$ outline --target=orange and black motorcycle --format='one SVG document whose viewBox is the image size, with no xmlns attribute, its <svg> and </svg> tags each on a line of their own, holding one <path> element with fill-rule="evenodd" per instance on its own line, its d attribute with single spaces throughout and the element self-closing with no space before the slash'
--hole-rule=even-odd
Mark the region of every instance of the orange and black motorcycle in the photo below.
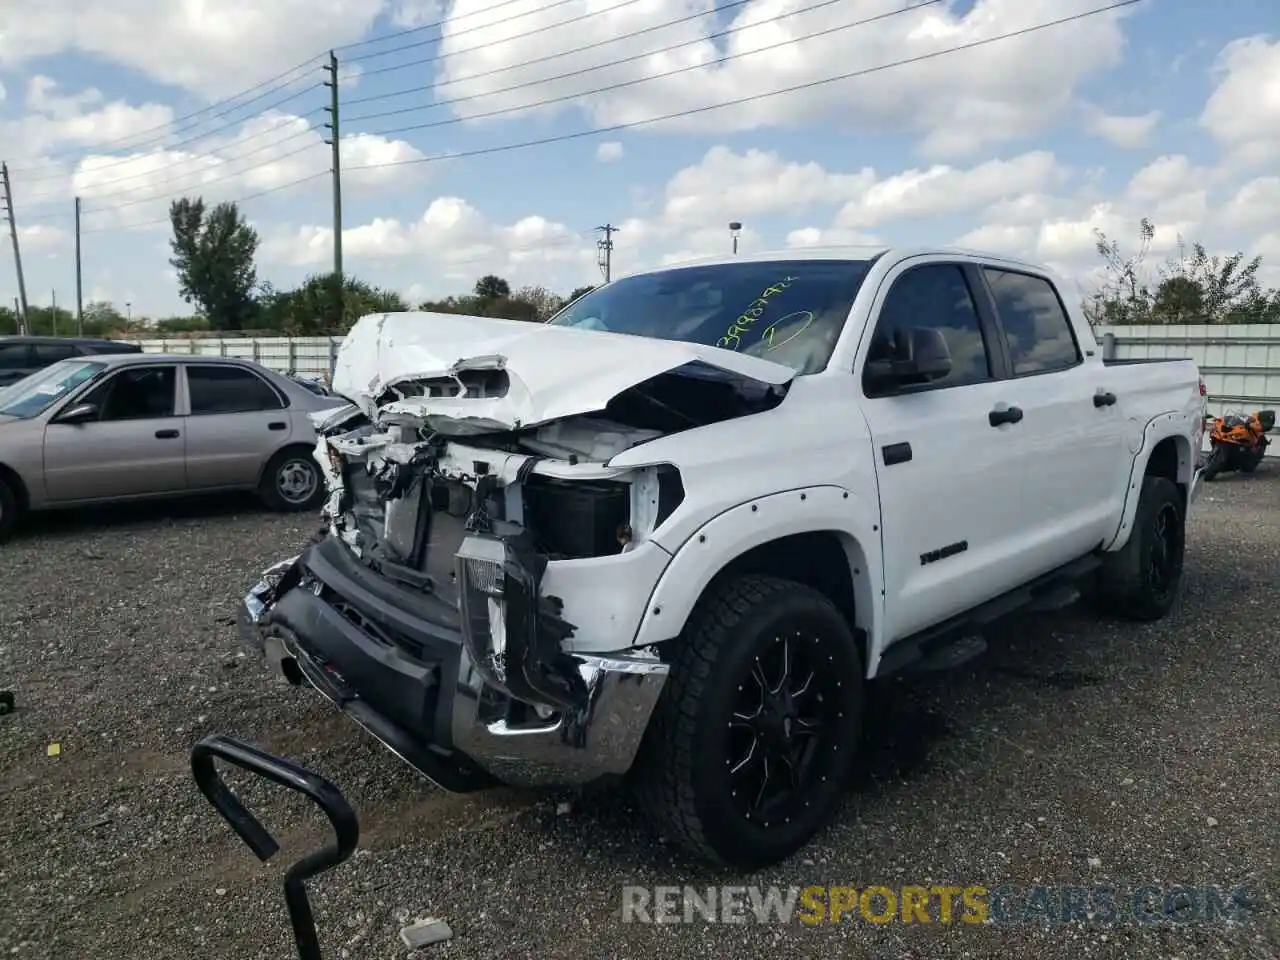
<svg viewBox="0 0 1280 960">
<path fill-rule="evenodd" d="M 1211 450 L 1205 464 L 1203 479 L 1207 481 L 1213 480 L 1219 473 L 1236 470 L 1246 473 L 1252 473 L 1265 456 L 1269 441 L 1266 435 L 1275 427 L 1275 410 L 1260 410 L 1249 415 L 1229 414 L 1212 419 L 1210 429 Z"/>
</svg>

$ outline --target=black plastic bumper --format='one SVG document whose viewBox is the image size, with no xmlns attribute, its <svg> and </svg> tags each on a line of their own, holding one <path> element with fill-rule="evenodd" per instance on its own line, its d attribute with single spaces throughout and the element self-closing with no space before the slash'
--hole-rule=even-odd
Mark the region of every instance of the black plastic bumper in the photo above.
<svg viewBox="0 0 1280 960">
<path fill-rule="evenodd" d="M 455 752 L 451 740 L 454 691 L 457 685 L 461 645 L 456 609 L 428 597 L 410 595 L 362 566 L 338 541 L 327 539 L 303 552 L 298 561 L 302 582 L 280 594 L 255 622 L 248 607 L 242 606 L 242 633 L 250 646 L 261 649 L 273 662 L 295 664 L 300 675 L 289 679 L 303 679 L 401 757 L 446 790 L 460 793 L 492 785 L 494 781 L 465 757 Z"/>
<path fill-rule="evenodd" d="M 534 786 L 582 783 L 625 773 L 630 767 L 669 670 L 652 652 L 630 650 L 608 655 L 560 654 L 582 688 L 581 703 L 554 710 L 544 701 L 523 701 L 492 682 L 492 663 L 479 664 L 463 641 L 458 607 L 423 592 L 409 593 L 363 566 L 340 541 L 329 537 L 295 559 L 273 567 L 242 601 L 240 613 L 242 639 L 247 646 L 267 656 L 293 684 L 307 682 L 392 751 L 446 791 L 467 792 L 500 783 Z"/>
</svg>

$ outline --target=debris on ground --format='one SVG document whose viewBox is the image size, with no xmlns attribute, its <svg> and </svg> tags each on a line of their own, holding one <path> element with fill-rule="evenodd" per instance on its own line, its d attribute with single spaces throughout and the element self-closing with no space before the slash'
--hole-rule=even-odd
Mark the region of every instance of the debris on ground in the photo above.
<svg viewBox="0 0 1280 960">
<path fill-rule="evenodd" d="M 450 940 L 452 936 L 451 929 L 445 921 L 433 918 L 419 920 L 401 929 L 400 936 L 403 943 L 412 951 L 432 944 Z"/>
</svg>

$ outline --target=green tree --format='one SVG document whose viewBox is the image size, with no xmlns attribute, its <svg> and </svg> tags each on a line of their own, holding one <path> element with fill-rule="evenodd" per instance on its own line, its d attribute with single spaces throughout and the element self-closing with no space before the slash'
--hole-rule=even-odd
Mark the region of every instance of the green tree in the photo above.
<svg viewBox="0 0 1280 960">
<path fill-rule="evenodd" d="M 1140 220 L 1138 250 L 1128 257 L 1123 256 L 1119 243 L 1100 230 L 1094 230 L 1096 251 L 1104 261 L 1105 279 L 1100 289 L 1095 292 L 1086 304 L 1086 312 L 1091 322 L 1113 324 L 1135 324 L 1148 322 L 1153 294 L 1150 288 L 1145 267 L 1145 262 L 1154 234 L 1154 226 L 1148 218 Z"/>
<path fill-rule="evenodd" d="M 254 292 L 256 285 L 255 257 L 259 241 L 258 233 L 244 221 L 235 203 L 221 203 L 208 210 L 202 198 L 176 200 L 170 206 L 170 216 L 173 232 L 170 263 L 178 273 L 181 294 L 186 302 L 195 304 L 213 330 L 241 330 L 250 323 L 255 309 Z"/>
<path fill-rule="evenodd" d="M 1251 323 L 1280 321 L 1280 290 L 1264 288 L 1258 278 L 1262 263 L 1261 256 L 1246 260 L 1242 251 L 1223 257 L 1209 254 L 1201 243 L 1193 243 L 1190 257 L 1170 259 L 1158 271 L 1158 281 L 1152 285 L 1145 263 L 1155 229 L 1149 218 L 1141 219 L 1138 249 L 1128 258 L 1122 254 L 1118 242 L 1096 230 L 1096 248 L 1104 263 L 1105 281 L 1086 301 L 1085 310 L 1091 322 L 1110 324 Z"/>
<path fill-rule="evenodd" d="M 491 302 L 510 297 L 511 291 L 509 283 L 504 279 L 495 275 L 486 275 L 477 280 L 474 289 L 475 296 L 482 301 Z"/>
<path fill-rule="evenodd" d="M 1199 288 L 1202 305 L 1201 317 L 1190 322 L 1228 323 L 1273 322 L 1269 317 L 1269 303 L 1277 292 L 1264 289 L 1257 278 L 1263 259 L 1259 256 L 1247 261 L 1241 251 L 1226 257 L 1209 256 L 1202 244 L 1194 243 L 1192 255 L 1185 265 L 1185 277 Z"/>
<path fill-rule="evenodd" d="M 409 306 L 399 294 L 370 284 L 345 274 L 340 285 L 336 273 L 309 276 L 297 289 L 290 291 L 277 291 L 268 283 L 263 284 L 258 301 L 258 323 L 262 329 L 276 330 L 299 336 L 345 332 L 358 318 L 371 314 L 407 311 Z"/>
<path fill-rule="evenodd" d="M 1199 283 L 1186 275 L 1176 274 L 1164 278 L 1157 287 L 1153 299 L 1151 310 L 1151 319 L 1157 323 L 1190 323 L 1201 322 L 1205 314 L 1205 301 L 1204 292 Z"/>
<path fill-rule="evenodd" d="M 586 285 L 574 289 L 565 302 L 566 304 L 571 303 L 595 289 L 595 285 Z"/>
<path fill-rule="evenodd" d="M 509 299 L 529 304 L 533 309 L 534 319 L 541 321 L 547 320 L 563 306 L 565 302 L 560 296 L 543 286 L 526 286 L 516 291 Z"/>
</svg>

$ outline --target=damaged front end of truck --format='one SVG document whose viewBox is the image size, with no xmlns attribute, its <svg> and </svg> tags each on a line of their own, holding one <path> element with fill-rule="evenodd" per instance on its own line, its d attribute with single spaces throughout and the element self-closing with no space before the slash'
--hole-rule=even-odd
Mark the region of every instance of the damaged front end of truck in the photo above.
<svg viewBox="0 0 1280 960">
<path fill-rule="evenodd" d="M 767 410 L 785 396 L 791 371 L 750 357 L 728 368 L 707 362 L 707 348 L 572 330 L 552 330 L 485 318 L 392 315 L 361 320 L 342 347 L 334 384 L 353 404 L 317 415 L 317 457 L 329 484 L 322 528 L 300 555 L 267 569 L 240 606 L 242 638 L 294 684 L 309 684 L 429 779 L 448 791 L 467 791 L 500 782 L 525 785 L 574 784 L 626 773 L 631 765 L 669 669 L 655 650 L 632 648 L 638 622 L 627 616 L 602 617 L 591 584 L 594 571 L 616 582 L 629 559 L 659 570 L 670 557 L 649 539 L 685 500 L 678 464 L 610 467 L 617 454 L 674 432 Z M 445 364 L 436 357 L 451 334 L 489 349 Z M 428 350 L 405 318 L 438 325 Z M 549 585 L 558 569 L 574 593 L 560 597 Z"/>
</svg>

